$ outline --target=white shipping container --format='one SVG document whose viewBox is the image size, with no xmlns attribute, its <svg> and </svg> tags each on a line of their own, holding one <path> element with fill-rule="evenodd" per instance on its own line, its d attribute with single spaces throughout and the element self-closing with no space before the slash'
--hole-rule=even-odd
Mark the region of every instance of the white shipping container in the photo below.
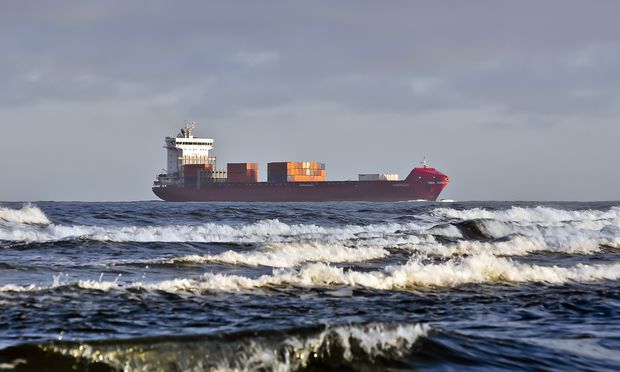
<svg viewBox="0 0 620 372">
<path fill-rule="evenodd" d="M 380 174 L 359 174 L 359 181 L 376 181 L 380 180 L 379 175 Z"/>
<path fill-rule="evenodd" d="M 388 173 L 379 173 L 375 174 L 359 174 L 359 181 L 397 181 L 399 180 L 399 176 L 398 174 Z"/>
</svg>

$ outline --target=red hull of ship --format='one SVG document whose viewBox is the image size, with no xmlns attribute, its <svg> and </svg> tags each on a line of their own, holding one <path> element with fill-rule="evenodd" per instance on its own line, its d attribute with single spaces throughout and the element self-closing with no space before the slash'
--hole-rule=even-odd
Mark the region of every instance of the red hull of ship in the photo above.
<svg viewBox="0 0 620 372">
<path fill-rule="evenodd" d="M 316 202 L 339 201 L 367 201 L 382 202 L 416 200 L 427 200 L 434 201 L 448 184 L 448 177 L 432 168 L 415 168 L 404 181 L 339 181 L 317 182 L 289 182 L 277 183 L 273 182 L 241 183 L 226 182 L 205 184 L 200 187 L 182 186 L 153 187 L 153 191 L 161 200 L 178 202 L 191 201 L 265 202 Z"/>
</svg>

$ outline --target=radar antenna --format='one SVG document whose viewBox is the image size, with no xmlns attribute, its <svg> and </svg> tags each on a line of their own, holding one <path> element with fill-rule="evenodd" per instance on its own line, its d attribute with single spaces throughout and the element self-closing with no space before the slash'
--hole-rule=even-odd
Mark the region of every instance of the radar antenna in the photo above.
<svg viewBox="0 0 620 372">
<path fill-rule="evenodd" d="M 194 121 L 187 121 L 186 120 L 184 130 L 185 128 L 185 137 L 188 138 L 192 138 L 192 131 L 195 127 L 196 126 L 196 122 Z"/>
<path fill-rule="evenodd" d="M 426 158 L 427 157 L 424 157 L 421 163 L 421 164 L 423 167 L 424 168 L 428 168 L 428 164 Z"/>
</svg>

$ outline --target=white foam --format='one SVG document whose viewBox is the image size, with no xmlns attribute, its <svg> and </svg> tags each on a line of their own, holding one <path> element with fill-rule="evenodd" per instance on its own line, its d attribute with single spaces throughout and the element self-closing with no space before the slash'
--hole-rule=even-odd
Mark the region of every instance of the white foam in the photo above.
<svg viewBox="0 0 620 372">
<path fill-rule="evenodd" d="M 478 208 L 463 210 L 458 210 L 450 208 L 438 208 L 431 211 L 431 215 L 448 218 L 465 220 L 478 219 L 489 219 L 512 222 L 545 223 L 545 224 L 566 222 L 567 221 L 585 221 L 608 220 L 616 220 L 620 219 L 620 207 L 613 207 L 606 211 L 592 210 L 572 210 L 572 211 L 539 206 L 532 208 L 514 207 L 504 210 L 489 210 Z"/>
<path fill-rule="evenodd" d="M 520 236 L 515 236 L 506 241 L 494 242 L 466 241 L 460 241 L 453 244 L 434 244 L 416 245 L 409 248 L 418 253 L 447 257 L 487 254 L 499 256 L 522 256 L 533 252 L 546 251 L 552 250 L 541 240 L 536 240 L 530 239 Z"/>
<path fill-rule="evenodd" d="M 8 284 L 6 285 L 0 286 L 0 292 L 32 292 L 41 290 L 43 288 L 34 285 L 30 285 L 22 286 L 12 284 Z"/>
<path fill-rule="evenodd" d="M 354 339 L 364 352 L 373 359 L 382 354 L 387 349 L 394 349 L 400 352 L 408 350 L 412 347 L 419 337 L 426 337 L 431 327 L 425 324 L 405 325 L 399 325 L 394 328 L 388 328 L 380 324 L 363 327 L 350 326 L 337 328 L 333 331 L 339 336 L 340 342 L 344 349 L 343 358 L 350 361 L 353 357 L 351 350 L 351 341 Z"/>
<path fill-rule="evenodd" d="M 284 340 L 279 348 L 275 348 L 270 345 L 258 344 L 253 344 L 248 353 L 240 354 L 236 359 L 219 362 L 218 370 L 238 370 L 250 365 L 252 370 L 263 370 L 286 371 L 302 369 L 309 366 L 310 361 L 318 356 L 339 357 L 349 362 L 355 359 L 355 352 L 363 351 L 365 359 L 373 360 L 378 357 L 389 353 L 391 357 L 401 356 L 411 349 L 417 340 L 421 337 L 426 337 L 431 328 L 425 324 L 386 325 L 374 323 L 376 324 L 341 326 L 330 328 L 313 337 L 290 337 Z M 334 354 L 341 349 L 342 355 Z M 284 353 L 287 357 L 281 358 Z"/>
<path fill-rule="evenodd" d="M 92 289 L 104 291 L 109 291 L 113 289 L 118 289 L 121 285 L 116 281 L 106 281 L 98 280 L 100 281 L 90 280 L 81 280 L 76 283 L 79 288 L 86 289 Z"/>
<path fill-rule="evenodd" d="M 242 291 L 278 286 L 312 287 L 317 286 L 328 287 L 333 286 L 364 287 L 382 290 L 404 290 L 429 287 L 452 287 L 467 284 L 519 283 L 536 283 L 559 284 L 571 282 L 584 282 L 620 279 L 620 263 L 591 265 L 579 264 L 569 267 L 545 266 L 520 263 L 510 259 L 484 253 L 477 255 L 441 263 L 427 263 L 424 257 L 417 256 L 404 265 L 389 266 L 380 271 L 359 272 L 336 267 L 323 263 L 315 263 L 307 264 L 298 269 L 274 269 L 273 274 L 252 278 L 243 276 L 207 273 L 198 278 L 181 278 L 154 282 L 80 281 L 74 283 L 54 284 L 47 288 L 75 284 L 80 288 L 95 289 L 106 291 L 117 289 L 130 288 L 167 292 Z M 27 291 L 38 291 L 46 288 L 34 286 L 19 286 L 9 285 L 0 288 L 0 292 Z"/>
<path fill-rule="evenodd" d="M 260 266 L 258 265 L 284 268 L 297 266 L 301 263 L 310 261 L 327 262 L 360 262 L 385 257 L 390 253 L 382 247 L 362 247 L 358 248 L 345 246 L 341 244 L 310 242 L 308 243 L 279 243 L 269 244 L 256 251 L 246 252 L 227 251 L 216 255 L 191 255 L 170 259 L 150 261 L 150 263 L 207 263 L 216 262 L 237 265 Z"/>
<path fill-rule="evenodd" d="M 506 222 L 491 220 L 481 220 L 479 222 L 482 230 L 493 238 L 500 238 L 514 234 L 523 236 L 536 245 L 540 241 L 546 246 L 546 250 L 555 252 L 591 254 L 599 251 L 601 245 L 617 246 L 616 242 L 618 235 L 616 226 L 614 226 L 615 221 L 604 220 L 592 221 L 588 224 L 577 222 L 565 222 L 558 225 L 551 225 L 543 226 L 539 224 L 527 225 L 510 224 Z"/>
<path fill-rule="evenodd" d="M 441 225 L 435 226 L 427 230 L 426 232 L 435 235 L 451 238 L 462 238 L 463 236 L 460 230 L 456 226 L 449 224 Z"/>
<path fill-rule="evenodd" d="M 377 288 L 388 289 L 408 288 L 412 286 L 424 286 L 450 287 L 464 284 L 509 283 L 537 283 L 560 284 L 573 281 L 578 282 L 585 282 L 603 280 L 616 280 L 620 278 L 620 264 L 594 265 L 577 264 L 571 267 L 543 266 L 518 263 L 511 259 L 498 257 L 488 254 L 480 254 L 460 260 L 453 260 L 439 264 L 425 264 L 420 260 L 413 260 L 402 266 L 387 268 L 384 282 L 375 282 L 373 277 L 369 278 L 359 278 L 362 284 L 366 283 Z"/>
<path fill-rule="evenodd" d="M 0 228 L 0 239 L 11 241 L 44 242 L 74 239 L 85 239 L 101 241 L 122 242 L 232 242 L 241 243 L 307 241 L 320 239 L 324 240 L 339 241 L 345 240 L 381 238 L 388 234 L 393 234 L 398 231 L 421 231 L 422 227 L 413 223 L 403 224 L 376 224 L 363 226 L 353 225 L 338 227 L 323 227 L 312 224 L 299 224 L 289 225 L 276 220 L 263 220 L 252 224 L 240 225 L 229 225 L 209 223 L 201 225 L 126 226 L 121 227 L 77 226 L 49 225 L 43 227 L 23 225 L 16 228 Z"/>
<path fill-rule="evenodd" d="M 435 226 L 418 223 L 391 223 L 326 227 L 309 224 L 288 224 L 275 220 L 263 220 L 252 224 L 232 225 L 210 223 L 199 225 L 125 226 L 118 227 L 13 224 L 9 226 L 0 224 L 0 240 L 24 242 L 46 242 L 78 239 L 117 242 L 195 242 L 200 243 L 221 242 L 257 244 L 262 250 L 254 252 L 231 251 L 216 255 L 179 257 L 180 261 L 201 263 L 218 262 L 256 266 L 293 267 L 307 261 L 334 262 L 352 262 L 369 260 L 386 256 L 386 248 L 396 248 L 436 255 L 475 255 L 481 253 L 497 255 L 524 255 L 532 252 L 545 251 L 572 254 L 591 254 L 599 252 L 602 245 L 620 248 L 620 208 L 614 207 L 607 211 L 560 211 L 548 208 L 513 208 L 507 211 L 489 211 L 478 209 L 463 211 L 440 208 L 431 212 L 465 218 L 486 216 L 499 219 L 482 219 L 477 221 L 482 231 L 492 237 L 503 241 L 490 242 L 462 241 L 454 243 L 439 244 L 433 236 L 442 236 L 458 240 L 463 236 L 457 227 L 447 224 Z M 540 214 L 557 216 L 551 219 L 559 221 L 569 216 L 561 214 L 568 213 L 572 219 L 580 217 L 584 219 L 542 223 L 534 222 Z M 534 214 L 526 219 L 530 222 L 508 220 L 517 216 L 523 217 L 529 214 Z"/>
<path fill-rule="evenodd" d="M 43 211 L 37 207 L 28 203 L 23 205 L 21 209 L 12 209 L 0 207 L 0 219 L 7 222 L 27 224 L 49 224 L 50 221 Z"/>
<path fill-rule="evenodd" d="M 453 260 L 439 264 L 425 264 L 422 259 L 414 259 L 404 265 L 389 266 L 383 271 L 360 272 L 356 271 L 348 271 L 322 263 L 315 263 L 307 265 L 298 270 L 275 270 L 273 274 L 252 278 L 236 275 L 228 275 L 207 273 L 200 279 L 176 279 L 143 285 L 147 289 L 175 292 L 180 291 L 203 291 L 208 290 L 231 291 L 240 291 L 272 286 L 360 286 L 383 290 L 412 289 L 422 287 L 450 287 L 467 284 L 514 283 L 543 283 L 560 284 L 572 281 L 579 282 L 620 279 L 620 264 L 598 265 L 585 265 L 581 264 L 571 267 L 543 266 L 518 263 L 509 259 L 486 254 L 482 254 L 458 260 Z"/>
<path fill-rule="evenodd" d="M 477 222 L 478 226 L 482 232 L 493 238 L 499 238 L 507 236 L 511 234 L 518 233 L 524 234 L 530 231 L 538 231 L 535 227 L 523 228 L 518 225 L 510 224 L 510 223 L 497 220 L 479 220 Z"/>
<path fill-rule="evenodd" d="M 371 361 L 381 356 L 391 359 L 401 357 L 410 351 L 413 346 L 420 337 L 426 337 L 432 328 L 425 324 L 391 324 L 374 323 L 365 325 L 354 325 L 332 326 L 321 332 L 317 332 L 307 335 L 293 335 L 283 338 L 276 336 L 258 336 L 230 341 L 194 340 L 189 343 L 180 340 L 176 342 L 138 343 L 133 348 L 120 347 L 116 345 L 96 344 L 66 345 L 60 343 L 45 345 L 44 349 L 81 359 L 107 364 L 116 369 L 123 370 L 194 370 L 237 371 L 263 370 L 268 371 L 283 371 L 298 370 L 310 367 L 313 360 L 325 358 L 334 359 L 344 362 L 351 362 L 358 358 Z"/>
<path fill-rule="evenodd" d="M 488 247 L 485 251 L 489 253 L 496 252 L 501 255 L 512 254 L 525 254 L 535 251 L 545 251 L 560 252 L 570 254 L 592 254 L 600 251 L 600 245 L 607 245 L 613 247 L 620 247 L 619 241 L 620 221 L 620 208 L 614 207 L 606 211 L 566 211 L 542 207 L 530 208 L 515 207 L 504 211 L 490 211 L 477 208 L 463 211 L 441 208 L 431 212 L 444 218 L 454 218 L 466 220 L 475 219 L 481 231 L 492 238 L 498 239 L 518 235 L 525 239 L 511 239 L 510 245 L 515 246 L 509 249 L 506 244 L 496 243 L 497 251 L 490 246 L 473 241 L 469 242 L 462 242 L 457 245 L 456 250 L 462 250 L 466 247 L 473 247 L 473 253 L 479 252 L 479 247 Z M 458 234 L 454 230 L 443 225 L 428 231 L 432 232 L 436 229 L 445 236 L 458 238 Z M 455 245 L 445 247 L 441 246 L 437 248 L 438 251 L 455 250 Z M 518 242 L 520 246 L 513 244 Z"/>
<path fill-rule="evenodd" d="M 27 360 L 19 358 L 15 359 L 14 359 L 9 363 L 3 362 L 5 363 L 0 363 L 0 370 L 16 370 L 20 365 L 24 364 L 28 364 Z"/>
</svg>

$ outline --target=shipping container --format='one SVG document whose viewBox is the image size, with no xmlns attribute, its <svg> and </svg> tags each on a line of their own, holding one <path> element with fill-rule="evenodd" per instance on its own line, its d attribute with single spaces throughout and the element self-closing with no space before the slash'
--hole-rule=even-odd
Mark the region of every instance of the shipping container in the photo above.
<svg viewBox="0 0 620 372">
<path fill-rule="evenodd" d="M 258 182 L 258 175 L 255 171 L 251 173 L 246 174 L 234 173 L 229 173 L 227 177 L 228 182 L 241 182 L 245 183 L 252 182 Z"/>
<path fill-rule="evenodd" d="M 325 164 L 317 162 L 273 162 L 268 164 L 268 182 L 320 182 L 325 181 L 326 172 L 325 171 Z"/>
<path fill-rule="evenodd" d="M 187 164 L 183 166 L 182 178 L 184 179 L 184 183 L 186 184 L 189 182 L 194 184 L 197 182 L 188 180 L 188 178 L 196 179 L 197 177 L 201 177 L 204 173 L 212 170 L 213 165 L 208 163 L 204 164 Z"/>
<path fill-rule="evenodd" d="M 227 178 L 228 182 L 243 183 L 254 182 L 258 182 L 258 163 L 227 163 Z"/>
<path fill-rule="evenodd" d="M 359 181 L 397 181 L 399 180 L 399 176 L 398 174 L 388 173 L 379 173 L 375 174 L 359 174 Z"/>
<path fill-rule="evenodd" d="M 287 182 L 322 182 L 326 180 L 322 177 L 316 176 L 291 176 L 287 177 Z"/>
<path fill-rule="evenodd" d="M 258 168 L 258 164 L 256 163 L 228 163 L 227 165 L 227 169 L 229 172 L 232 171 L 240 171 L 253 170 L 257 170 Z"/>
</svg>

